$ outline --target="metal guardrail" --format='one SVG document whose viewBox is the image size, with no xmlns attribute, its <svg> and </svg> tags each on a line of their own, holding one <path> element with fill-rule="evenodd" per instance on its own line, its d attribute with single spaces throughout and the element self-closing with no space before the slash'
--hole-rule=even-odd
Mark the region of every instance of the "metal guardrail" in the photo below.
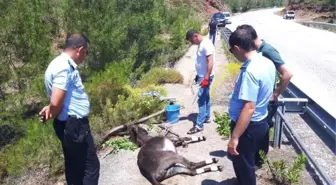
<svg viewBox="0 0 336 185">
<path fill-rule="evenodd" d="M 299 138 L 299 137 L 294 131 L 294 130 L 286 119 L 283 112 L 281 112 L 278 108 L 277 113 L 277 117 L 283 121 L 284 125 L 284 126 L 299 148 L 304 152 L 308 159 L 317 171 L 321 176 L 325 182 L 329 185 L 335 185 L 335 184 L 332 180 L 319 165 L 313 158 L 311 154 L 302 143 L 302 142 Z"/>
<path fill-rule="evenodd" d="M 336 140 L 336 119 L 321 107 L 313 100 L 308 96 L 292 83 L 289 83 L 284 94 L 285 97 L 304 98 L 308 99 L 309 104 L 308 105 L 306 113 L 322 130 L 334 140 Z"/>
<path fill-rule="evenodd" d="M 294 140 L 296 144 L 305 154 L 311 163 L 317 171 L 321 176 L 324 181 L 329 185 L 333 185 L 335 184 L 319 165 L 313 158 L 311 154 L 304 146 L 302 142 L 298 136 L 294 131 L 289 123 L 286 119 L 284 115 L 286 111 L 286 102 L 297 102 L 297 106 L 293 105 L 289 106 L 289 112 L 303 114 L 308 114 L 315 122 L 324 128 L 327 133 L 331 136 L 335 137 L 335 130 L 332 129 L 332 124 L 335 123 L 333 127 L 335 128 L 336 120 L 315 102 L 296 87 L 291 82 L 286 89 L 287 93 L 286 96 L 293 97 L 291 98 L 283 101 L 277 111 L 275 115 L 274 145 L 280 148 L 281 144 L 281 140 L 284 127 L 290 133 L 290 137 Z M 225 27 L 221 34 L 223 39 L 227 42 L 232 32 L 227 28 Z"/>
<path fill-rule="evenodd" d="M 312 25 L 315 26 L 320 26 L 331 27 L 336 28 L 336 24 L 329 23 L 319 22 L 301 22 L 301 24 L 308 26 Z"/>
</svg>

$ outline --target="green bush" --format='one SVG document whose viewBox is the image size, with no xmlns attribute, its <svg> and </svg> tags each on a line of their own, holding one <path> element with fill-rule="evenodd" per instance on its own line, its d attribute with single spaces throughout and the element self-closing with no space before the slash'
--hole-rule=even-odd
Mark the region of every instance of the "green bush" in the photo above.
<svg viewBox="0 0 336 185">
<path fill-rule="evenodd" d="M 129 150 L 133 151 L 137 149 L 138 148 L 137 145 L 136 145 L 128 140 L 126 137 L 121 137 L 123 138 L 119 138 L 111 140 L 108 141 L 103 144 L 103 147 L 112 147 L 112 153 L 117 153 L 121 150 Z"/>
<path fill-rule="evenodd" d="M 220 114 L 214 111 L 215 119 L 214 121 L 218 124 L 218 127 L 216 129 L 217 132 L 226 139 L 229 138 L 230 134 L 230 123 L 231 121 L 227 112 Z"/>
<path fill-rule="evenodd" d="M 183 83 L 183 77 L 180 73 L 175 70 L 171 69 L 157 68 L 153 68 L 147 73 L 143 75 L 139 83 L 140 88 L 141 87 L 144 87 L 150 85 L 158 85 L 166 83 Z"/>
<path fill-rule="evenodd" d="M 128 90 L 128 96 L 120 95 L 118 97 L 118 101 L 114 106 L 108 99 L 104 111 L 104 118 L 106 118 L 108 123 L 114 126 L 128 123 L 129 122 L 134 121 L 142 117 L 150 115 L 150 114 L 159 110 L 163 108 L 164 103 L 160 102 L 158 98 L 153 97 L 141 96 L 141 93 L 152 91 L 158 91 L 161 95 L 165 95 L 164 89 L 160 87 L 150 86 L 146 88 L 141 88 L 134 89 L 129 86 L 125 88 Z"/>
<path fill-rule="evenodd" d="M 0 37 L 1 41 L 0 46 L 0 92 L 9 92 L 4 100 L 0 100 L 0 125 L 9 125 L 19 132 L 14 134 L 16 139 L 6 139 L 0 153 L 0 180 L 8 175 L 10 176 L 38 168 L 47 168 L 49 174 L 55 174 L 62 171 L 60 147 L 50 123 L 43 127 L 36 120 L 37 113 L 48 102 L 43 81 L 44 73 L 49 62 L 56 56 L 68 33 L 75 32 L 81 32 L 88 36 L 90 42 L 88 59 L 79 68 L 85 88 L 89 95 L 91 106 L 90 120 L 94 136 L 98 141 L 103 132 L 116 125 L 131 121 L 147 115 L 162 108 L 164 104 L 153 98 L 140 96 L 139 92 L 155 88 L 145 83 L 146 89 L 133 89 L 128 85 L 135 85 L 143 74 L 155 67 L 159 67 L 168 63 L 172 64 L 182 55 L 186 48 L 185 33 L 189 28 L 200 29 L 200 21 L 192 18 L 194 13 L 191 9 L 186 7 L 169 8 L 160 0 L 146 0 L 142 1 L 128 0 L 109 0 L 91 1 L 75 0 L 41 1 L 37 2 L 33 0 L 14 0 L 10 1 L 0 1 Z M 173 75 L 171 81 L 180 77 Z M 7 132 L 4 134 L 11 134 L 14 132 Z M 39 140 L 33 139 L 35 135 Z M 31 162 L 27 160 L 32 158 Z"/>
<path fill-rule="evenodd" d="M 132 63 L 128 61 L 123 62 L 108 64 L 103 72 L 98 72 L 90 77 L 88 80 L 89 82 L 86 87 L 88 93 L 90 98 L 91 109 L 93 114 L 102 114 L 103 109 L 106 104 L 106 99 L 109 99 L 113 105 L 118 102 L 118 95 L 127 95 L 126 91 L 123 86 L 129 82 L 129 74 L 131 73 Z"/>
<path fill-rule="evenodd" d="M 284 1 L 282 0 L 230 0 L 226 1 L 230 7 L 232 12 L 245 12 L 251 9 L 261 8 L 278 6 L 282 6 L 284 3 Z"/>
<path fill-rule="evenodd" d="M 103 108 L 102 115 L 93 115 L 90 119 L 92 127 L 91 127 L 95 135 L 96 142 L 100 141 L 102 135 L 104 135 L 107 130 L 105 129 L 110 129 L 116 126 L 128 123 L 149 115 L 155 112 L 160 110 L 164 107 L 165 103 L 160 102 L 158 98 L 142 96 L 141 94 L 145 92 L 152 91 L 159 92 L 163 96 L 167 95 L 164 88 L 150 85 L 145 88 L 133 88 L 128 85 L 124 86 L 125 95 L 117 95 L 118 99 L 116 104 L 113 104 L 109 98 L 106 98 L 106 104 Z M 160 120 L 160 117 L 156 118 Z"/>
<path fill-rule="evenodd" d="M 269 169 L 272 174 L 273 179 L 277 184 L 286 185 L 291 185 L 298 184 L 300 180 L 301 173 L 304 167 L 307 160 L 306 156 L 303 154 L 298 155 L 292 163 L 291 165 L 286 164 L 286 161 L 282 159 L 275 161 L 271 163 L 263 151 L 259 151 L 259 153 L 262 159 Z"/>
<path fill-rule="evenodd" d="M 43 126 L 37 119 L 26 121 L 27 127 L 27 131 L 24 137 L 19 140 L 15 143 L 7 145 L 4 149 L 0 154 L 0 174 L 13 175 L 19 175 L 27 169 L 36 170 L 47 167 L 51 167 L 51 175 L 55 175 L 60 173 L 63 169 L 63 163 L 59 163 L 61 162 L 63 157 L 60 143 L 56 137 L 54 133 L 53 126 L 50 122 Z"/>
</svg>

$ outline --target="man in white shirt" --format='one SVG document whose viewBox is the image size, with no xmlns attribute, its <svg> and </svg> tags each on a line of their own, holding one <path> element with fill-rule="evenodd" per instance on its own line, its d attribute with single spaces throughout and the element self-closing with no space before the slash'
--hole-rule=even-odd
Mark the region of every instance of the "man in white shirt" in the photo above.
<svg viewBox="0 0 336 185">
<path fill-rule="evenodd" d="M 210 86 L 213 80 L 214 76 L 213 68 L 214 56 L 215 49 L 213 43 L 209 39 L 201 37 L 203 36 L 198 32 L 194 30 L 189 30 L 186 35 L 186 39 L 193 44 L 198 45 L 197 52 L 197 56 L 195 65 L 197 74 L 195 80 L 200 86 L 198 94 L 198 100 L 199 112 L 195 126 L 186 133 L 193 134 L 202 131 L 205 122 L 210 122 L 211 107 L 210 96 Z"/>
</svg>

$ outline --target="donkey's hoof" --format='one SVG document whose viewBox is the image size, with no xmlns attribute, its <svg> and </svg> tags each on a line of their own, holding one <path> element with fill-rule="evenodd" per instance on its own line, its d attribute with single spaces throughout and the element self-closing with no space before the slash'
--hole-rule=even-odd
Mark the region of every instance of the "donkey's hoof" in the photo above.
<svg viewBox="0 0 336 185">
<path fill-rule="evenodd" d="M 216 163 L 220 160 L 216 158 L 212 158 L 213 163 Z"/>
<path fill-rule="evenodd" d="M 219 172 L 220 170 L 220 172 L 223 171 L 224 167 L 225 166 L 217 166 Z"/>
<path fill-rule="evenodd" d="M 188 144 L 184 143 L 182 145 L 183 148 L 188 148 Z"/>
<path fill-rule="evenodd" d="M 205 141 L 206 141 L 206 137 L 204 136 L 202 136 L 202 140 Z"/>
</svg>

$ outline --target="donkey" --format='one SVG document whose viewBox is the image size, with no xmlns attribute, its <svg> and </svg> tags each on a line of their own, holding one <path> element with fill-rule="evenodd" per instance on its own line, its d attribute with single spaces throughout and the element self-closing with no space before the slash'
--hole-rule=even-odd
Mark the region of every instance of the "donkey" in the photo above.
<svg viewBox="0 0 336 185">
<path fill-rule="evenodd" d="M 129 133 L 130 131 L 130 137 L 137 145 L 142 146 L 140 150 L 137 157 L 137 164 L 142 175 L 153 185 L 162 185 L 161 182 L 166 179 L 179 174 L 184 174 L 192 176 L 207 172 L 216 171 L 222 171 L 223 167 L 221 166 L 214 166 L 201 169 L 201 167 L 218 162 L 218 159 L 214 158 L 199 162 L 195 163 L 190 161 L 183 157 L 177 154 L 175 146 L 180 144 L 180 141 L 175 143 L 166 137 L 160 136 L 151 137 L 146 130 L 140 127 L 131 127 Z M 200 138 L 186 138 L 190 141 L 195 140 L 200 140 Z"/>
</svg>

